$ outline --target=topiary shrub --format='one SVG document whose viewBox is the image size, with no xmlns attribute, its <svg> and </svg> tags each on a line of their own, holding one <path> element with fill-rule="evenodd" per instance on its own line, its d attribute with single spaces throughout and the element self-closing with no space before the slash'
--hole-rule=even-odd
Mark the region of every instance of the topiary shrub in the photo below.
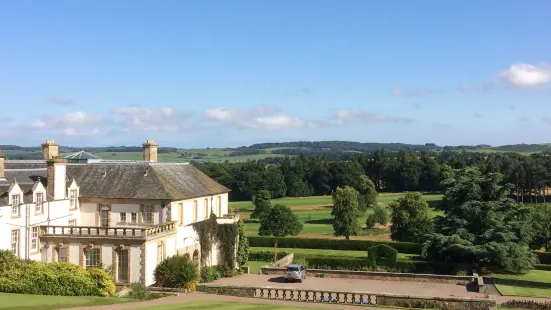
<svg viewBox="0 0 551 310">
<path fill-rule="evenodd" d="M 386 265 L 390 267 L 394 266 L 396 264 L 397 254 L 398 253 L 395 249 L 383 244 L 375 246 L 369 247 L 367 251 L 368 257 L 373 265 L 373 266 L 377 266 L 381 260 L 384 260 Z"/>
<path fill-rule="evenodd" d="M 186 257 L 182 255 L 174 255 L 162 261 L 154 270 L 154 278 L 157 286 L 175 288 L 183 288 L 189 282 L 197 281 L 198 277 L 197 267 Z"/>
</svg>

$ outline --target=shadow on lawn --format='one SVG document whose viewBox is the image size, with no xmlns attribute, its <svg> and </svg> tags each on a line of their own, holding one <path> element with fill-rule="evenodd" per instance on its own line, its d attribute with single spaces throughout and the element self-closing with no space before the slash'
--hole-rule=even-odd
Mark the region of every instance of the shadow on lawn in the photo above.
<svg viewBox="0 0 551 310">
<path fill-rule="evenodd" d="M 318 219 L 314 220 L 307 220 L 303 223 L 312 224 L 321 224 L 332 225 L 334 223 L 334 219 Z"/>
</svg>

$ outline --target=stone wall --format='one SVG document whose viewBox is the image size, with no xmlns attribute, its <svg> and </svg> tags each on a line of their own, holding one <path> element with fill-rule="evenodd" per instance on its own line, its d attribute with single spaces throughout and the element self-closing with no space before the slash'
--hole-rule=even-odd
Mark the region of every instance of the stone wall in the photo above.
<svg viewBox="0 0 551 310">
<path fill-rule="evenodd" d="M 257 287 L 217 285 L 203 284 L 197 287 L 198 291 L 206 293 L 244 297 L 252 297 L 266 299 L 288 300 L 306 302 L 321 302 L 369 306 L 370 305 L 393 307 L 442 309 L 451 310 L 496 310 L 496 300 L 485 298 L 445 297 L 419 296 L 363 292 L 351 292 L 318 290 L 275 287 Z"/>
<path fill-rule="evenodd" d="M 474 279 L 470 276 L 457 276 L 445 275 L 423 274 L 401 273 L 379 272 L 358 271 L 338 270 L 307 269 L 306 271 L 307 277 L 314 277 L 318 275 L 323 274 L 325 278 L 346 278 L 368 280 L 398 281 L 419 282 L 444 283 L 448 283 L 464 285 L 470 284 Z M 286 269 L 263 266 L 261 269 L 261 273 L 267 275 L 280 275 L 284 273 Z"/>
<path fill-rule="evenodd" d="M 287 266 L 287 265 L 291 264 L 294 258 L 294 254 L 292 253 L 291 253 L 280 259 L 274 263 L 273 263 L 268 266 L 275 268 L 286 268 Z"/>
</svg>

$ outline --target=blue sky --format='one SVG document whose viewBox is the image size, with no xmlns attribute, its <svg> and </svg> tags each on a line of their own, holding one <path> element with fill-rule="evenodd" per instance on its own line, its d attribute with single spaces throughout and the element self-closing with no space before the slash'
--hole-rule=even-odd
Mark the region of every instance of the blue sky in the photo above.
<svg viewBox="0 0 551 310">
<path fill-rule="evenodd" d="M 440 145 L 538 143 L 551 142 L 551 42 L 549 38 L 551 1 L 367 1 L 280 0 L 274 1 L 139 1 L 5 1 L 0 2 L 0 101 L 2 106 L 0 144 L 36 145 L 49 138 L 65 145 L 135 145 L 152 138 L 162 145 L 184 147 L 215 147 L 247 145 L 258 142 L 306 140 L 348 140 L 366 142 L 436 143 Z"/>
</svg>

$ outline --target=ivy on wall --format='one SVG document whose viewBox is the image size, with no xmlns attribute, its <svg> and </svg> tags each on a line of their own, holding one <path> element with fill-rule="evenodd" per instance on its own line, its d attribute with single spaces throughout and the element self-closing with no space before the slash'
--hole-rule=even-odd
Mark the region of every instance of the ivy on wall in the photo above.
<svg viewBox="0 0 551 310">
<path fill-rule="evenodd" d="M 214 243 L 218 243 L 218 247 L 220 254 L 220 263 L 233 269 L 237 260 L 239 265 L 243 265 L 248 259 L 248 253 L 249 245 L 244 233 L 244 225 L 241 219 L 238 223 L 228 224 L 219 224 L 217 223 L 215 214 L 211 214 L 210 219 L 203 221 L 194 223 L 192 226 L 198 235 L 201 248 L 201 265 L 206 265 L 207 259 L 212 254 L 212 247 Z M 237 242 L 237 258 L 236 257 L 236 240 Z"/>
</svg>

